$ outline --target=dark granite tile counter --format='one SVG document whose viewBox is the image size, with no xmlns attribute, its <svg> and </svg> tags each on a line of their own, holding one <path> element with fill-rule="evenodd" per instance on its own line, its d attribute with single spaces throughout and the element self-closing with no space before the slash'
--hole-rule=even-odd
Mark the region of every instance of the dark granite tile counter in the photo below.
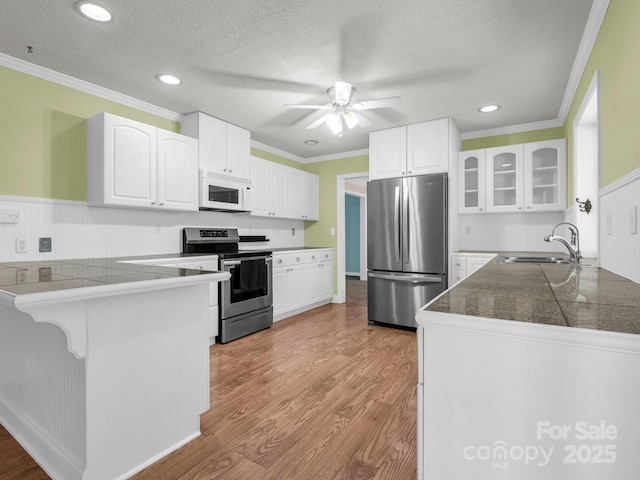
<svg viewBox="0 0 640 480">
<path fill-rule="evenodd" d="M 20 295 L 90 287 L 94 287 L 152 280 L 169 279 L 176 279 L 187 276 L 211 274 L 211 271 L 157 266 L 124 262 L 147 260 L 163 260 L 187 259 L 202 256 L 190 254 L 167 254 L 143 256 L 108 258 L 96 258 L 61 260 L 17 262 L 0 262 L 0 290 L 13 295 Z"/>
<path fill-rule="evenodd" d="M 500 264 L 497 257 L 476 272 L 451 288 L 424 309 L 428 311 L 560 326 L 591 329 L 621 333 L 640 334 L 640 284 L 636 283 L 598 267 L 566 264 L 555 265 L 543 264 Z M 512 256 L 514 252 L 503 253 Z M 537 256 L 547 255 L 538 252 Z"/>
</svg>

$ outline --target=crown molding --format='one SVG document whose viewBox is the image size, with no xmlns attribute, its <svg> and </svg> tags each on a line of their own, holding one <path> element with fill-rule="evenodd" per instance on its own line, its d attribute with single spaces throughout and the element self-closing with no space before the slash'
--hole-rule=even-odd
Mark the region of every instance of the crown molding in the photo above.
<svg viewBox="0 0 640 480">
<path fill-rule="evenodd" d="M 496 136 L 510 134 L 519 133 L 544 129 L 562 127 L 565 122 L 558 119 L 550 120 L 529 123 L 496 128 L 461 133 L 462 140 Z"/>
<path fill-rule="evenodd" d="M 270 153 L 274 154 L 287 159 L 301 163 L 305 163 L 305 159 L 299 156 L 272 146 L 253 140 L 251 140 L 251 147 Z"/>
<path fill-rule="evenodd" d="M 83 80 L 40 66 L 31 63 L 5 54 L 0 53 L 0 65 L 33 76 L 67 87 L 105 99 L 119 103 L 160 117 L 179 122 L 181 118 L 181 114 L 157 106 Z"/>
<path fill-rule="evenodd" d="M 345 152 L 342 152 L 334 154 L 330 154 L 312 157 L 308 157 L 303 160 L 303 163 L 313 163 L 325 161 L 335 160 L 370 154 L 368 147 L 367 149 L 363 149 Z"/>
</svg>

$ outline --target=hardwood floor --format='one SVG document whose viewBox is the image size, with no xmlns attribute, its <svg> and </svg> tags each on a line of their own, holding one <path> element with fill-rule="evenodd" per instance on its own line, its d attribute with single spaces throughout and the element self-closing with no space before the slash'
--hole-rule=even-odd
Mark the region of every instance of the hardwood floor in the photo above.
<svg viewBox="0 0 640 480">
<path fill-rule="evenodd" d="M 328 305 L 276 323 L 272 328 L 224 345 L 214 345 L 211 349 L 211 409 L 201 417 L 201 436 L 133 477 L 137 480 L 168 480 L 241 479 L 272 480 L 375 479 L 412 480 L 416 478 L 416 404 L 417 358 L 414 332 L 367 325 L 366 307 L 348 303 L 339 305 Z M 0 428 L 0 477 L 4 480 L 39 480 L 48 478 L 4 430 Z"/>
</svg>

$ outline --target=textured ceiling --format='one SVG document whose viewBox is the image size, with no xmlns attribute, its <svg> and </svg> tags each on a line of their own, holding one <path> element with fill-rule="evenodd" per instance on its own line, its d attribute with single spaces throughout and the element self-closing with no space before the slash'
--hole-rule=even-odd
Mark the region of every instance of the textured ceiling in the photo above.
<svg viewBox="0 0 640 480">
<path fill-rule="evenodd" d="M 368 148 L 368 131 L 448 116 L 452 117 L 462 132 L 556 119 L 593 0 L 241 0 L 96 0 L 112 12 L 113 21 L 102 25 L 78 15 L 74 0 L 2 0 L 0 23 L 0 52 L 10 55 L 180 113 L 202 111 L 251 130 L 253 139 L 304 158 Z M 284 110 L 283 103 L 327 104 L 326 89 L 338 79 L 355 85 L 355 101 L 394 96 L 403 97 L 401 106 L 363 112 L 374 124 L 367 130 L 356 127 L 336 138 L 325 125 L 311 131 L 304 128 L 325 112 L 306 110 Z M 153 79 L 160 72 L 172 72 L 184 81 L 179 87 L 168 87 Z M 495 114 L 480 114 L 477 108 L 491 102 L 503 106 Z M 303 144 L 306 138 L 320 141 L 315 147 Z M 27 45 L 34 47 L 34 53 L 27 53 Z"/>
</svg>

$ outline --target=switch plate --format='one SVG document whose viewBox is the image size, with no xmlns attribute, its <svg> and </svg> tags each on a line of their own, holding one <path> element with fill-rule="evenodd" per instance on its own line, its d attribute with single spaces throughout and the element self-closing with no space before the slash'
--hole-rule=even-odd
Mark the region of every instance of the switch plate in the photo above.
<svg viewBox="0 0 640 480">
<path fill-rule="evenodd" d="M 635 206 L 631 209 L 629 216 L 629 228 L 630 234 L 634 235 L 637 234 L 637 212 L 638 208 L 639 207 Z"/>
<path fill-rule="evenodd" d="M 15 240 L 15 249 L 16 253 L 27 253 L 28 251 L 27 243 L 26 239 L 21 237 L 17 237 Z"/>
<path fill-rule="evenodd" d="M 40 238 L 39 239 L 39 252 L 51 252 L 52 250 L 52 241 L 51 237 L 42 237 Z"/>
</svg>

